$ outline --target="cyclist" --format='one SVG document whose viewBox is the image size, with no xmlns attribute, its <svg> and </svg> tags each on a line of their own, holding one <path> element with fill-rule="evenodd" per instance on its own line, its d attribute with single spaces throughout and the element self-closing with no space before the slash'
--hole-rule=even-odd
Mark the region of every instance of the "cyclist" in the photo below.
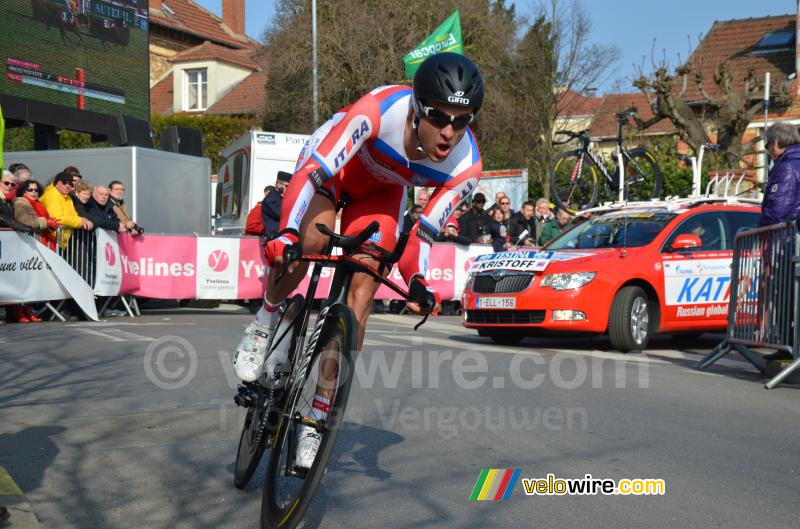
<svg viewBox="0 0 800 529">
<path fill-rule="evenodd" d="M 431 244 L 455 208 L 472 193 L 480 178 L 482 163 L 476 142 L 468 126 L 482 106 L 484 90 L 482 77 L 476 65 L 464 55 L 441 53 L 425 59 L 415 74 L 411 88 L 404 86 L 385 86 L 374 89 L 353 104 L 341 110 L 314 132 L 300 154 L 294 173 L 283 200 L 279 235 L 267 244 L 265 252 L 271 270 L 262 308 L 247 329 L 233 359 L 237 375 L 247 382 L 255 381 L 262 373 L 268 336 L 279 320 L 278 311 L 285 298 L 297 287 L 307 271 L 308 263 L 296 263 L 277 281 L 287 247 L 296 246 L 305 254 L 319 254 L 328 239 L 315 228 L 315 223 L 323 223 L 333 229 L 337 208 L 342 207 L 341 230 L 346 235 L 358 234 L 373 220 L 379 221 L 380 229 L 369 241 L 388 251 L 393 250 L 402 228 L 408 186 L 436 187 L 435 191 L 413 227 L 399 267 L 410 293 L 409 309 L 418 315 L 424 305 L 439 305 L 439 295 L 425 281 Z M 366 274 L 357 274 L 353 279 L 348 301 L 357 318 L 359 327 L 358 350 L 362 346 L 366 322 L 378 284 Z M 299 434 L 296 466 L 310 468 L 320 442 L 320 433 L 304 425 Z M 312 419 L 323 420 L 327 415 L 331 395 L 318 386 L 312 408 Z M 368 252 L 357 257 L 377 267 L 375 255 Z M 287 360 L 271 358 L 269 364 L 275 366 Z"/>
</svg>

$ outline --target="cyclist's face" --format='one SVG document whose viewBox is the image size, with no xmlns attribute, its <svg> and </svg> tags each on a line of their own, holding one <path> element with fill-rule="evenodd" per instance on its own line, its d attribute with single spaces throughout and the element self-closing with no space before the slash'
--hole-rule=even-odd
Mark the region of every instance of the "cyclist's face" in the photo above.
<svg viewBox="0 0 800 529">
<path fill-rule="evenodd" d="M 443 127 L 439 122 L 423 117 L 420 121 L 419 126 L 419 138 L 423 149 L 432 161 L 439 162 L 444 160 L 463 137 L 466 132 L 466 128 L 462 128 L 458 131 L 451 123 Z M 433 102 L 429 105 L 445 115 L 458 117 L 472 113 L 472 109 L 451 105 Z"/>
</svg>

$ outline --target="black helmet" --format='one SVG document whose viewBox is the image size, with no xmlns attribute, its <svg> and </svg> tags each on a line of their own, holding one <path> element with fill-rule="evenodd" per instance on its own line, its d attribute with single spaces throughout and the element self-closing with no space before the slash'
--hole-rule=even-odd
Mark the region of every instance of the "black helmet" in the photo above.
<svg viewBox="0 0 800 529">
<path fill-rule="evenodd" d="M 421 101 L 430 102 L 434 101 L 459 106 L 474 108 L 476 114 L 479 110 L 483 103 L 484 91 L 483 79 L 479 70 L 473 61 L 463 55 L 450 52 L 443 52 L 431 56 L 421 63 L 413 78 L 414 108 L 418 117 L 422 112 L 422 106 Z"/>
</svg>

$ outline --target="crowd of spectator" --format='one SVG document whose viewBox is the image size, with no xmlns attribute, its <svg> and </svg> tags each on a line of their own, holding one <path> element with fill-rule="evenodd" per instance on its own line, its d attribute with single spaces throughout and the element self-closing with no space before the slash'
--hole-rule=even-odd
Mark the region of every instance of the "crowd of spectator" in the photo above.
<svg viewBox="0 0 800 529">
<path fill-rule="evenodd" d="M 513 210 L 511 198 L 502 191 L 495 193 L 493 206 L 486 209 L 487 197 L 483 192 L 476 192 L 469 201 L 461 204 L 447 220 L 437 238 L 438 242 L 453 242 L 464 245 L 477 244 L 490 244 L 494 251 L 503 251 L 510 248 L 523 247 L 540 247 L 575 225 L 585 220 L 583 216 L 574 218 L 567 211 L 554 209 L 546 198 L 540 198 L 534 203 L 525 201 L 517 212 Z M 429 198 L 428 192 L 423 189 L 418 192 L 415 203 L 406 211 L 403 226 L 403 231 L 409 231 L 421 214 Z"/>
<path fill-rule="evenodd" d="M 76 230 L 91 231 L 99 228 L 138 236 L 144 231 L 130 216 L 124 199 L 125 187 L 120 181 L 114 180 L 106 187 L 101 185 L 95 186 L 83 180 L 81 173 L 75 166 L 69 166 L 52 178 L 46 188 L 36 179 L 29 167 L 21 163 L 15 163 L 2 172 L 0 183 L 0 228 L 8 228 L 30 234 L 54 250 L 65 250 Z M 5 320 L 0 318 L 0 326 L 7 321 L 24 323 L 41 321 L 40 317 L 28 305 L 13 305 L 7 307 Z"/>
</svg>

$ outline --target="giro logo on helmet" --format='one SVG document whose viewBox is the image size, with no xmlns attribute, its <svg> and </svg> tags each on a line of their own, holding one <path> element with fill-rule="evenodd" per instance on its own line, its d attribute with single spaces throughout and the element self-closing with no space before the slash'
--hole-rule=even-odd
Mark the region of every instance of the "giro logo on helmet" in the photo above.
<svg viewBox="0 0 800 529">
<path fill-rule="evenodd" d="M 457 91 L 453 94 L 456 96 L 460 97 L 464 95 L 464 92 L 462 91 Z"/>
<path fill-rule="evenodd" d="M 468 98 L 458 97 L 454 96 L 450 96 L 447 98 L 448 102 L 466 105 L 469 105 L 470 101 Z"/>
</svg>

